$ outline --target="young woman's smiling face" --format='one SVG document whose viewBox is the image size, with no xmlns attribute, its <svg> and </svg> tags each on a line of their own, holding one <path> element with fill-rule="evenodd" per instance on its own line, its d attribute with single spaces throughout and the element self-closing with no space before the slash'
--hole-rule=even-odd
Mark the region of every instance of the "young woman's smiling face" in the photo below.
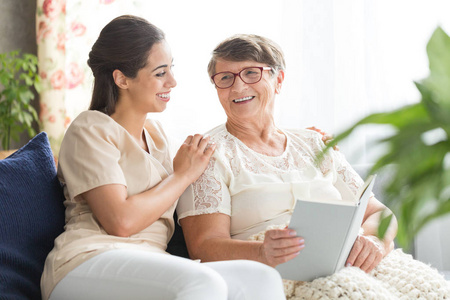
<svg viewBox="0 0 450 300">
<path fill-rule="evenodd" d="M 165 41 L 163 41 L 153 45 L 153 46 L 149 53 L 146 66 L 140 70 L 135 78 L 129 80 L 130 85 L 128 89 L 131 99 L 133 99 L 133 104 L 149 112 L 161 112 L 165 110 L 167 104 L 170 99 L 170 91 L 177 84 L 172 71 L 172 63 L 173 61 L 170 49 L 168 45 Z"/>
</svg>

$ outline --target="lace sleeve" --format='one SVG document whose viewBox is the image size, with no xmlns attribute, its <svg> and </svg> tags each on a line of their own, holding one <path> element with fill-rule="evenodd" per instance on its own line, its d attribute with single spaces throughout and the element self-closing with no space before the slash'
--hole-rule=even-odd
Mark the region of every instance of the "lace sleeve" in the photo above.
<svg viewBox="0 0 450 300">
<path fill-rule="evenodd" d="M 359 189 L 364 183 L 359 175 L 351 166 L 348 162 L 343 154 L 339 151 L 334 150 L 330 149 L 324 157 L 324 159 L 320 165 L 320 169 L 322 174 L 326 175 L 330 172 L 335 172 L 338 177 L 343 181 L 354 195 L 356 195 Z M 309 141 L 308 142 L 311 148 L 312 148 L 316 155 L 325 148 L 325 144 L 322 142 L 320 134 L 313 132 Z"/>
<path fill-rule="evenodd" d="M 188 216 L 192 216 L 204 214 L 221 213 L 231 215 L 231 201 L 228 188 L 226 184 L 222 178 L 225 176 L 224 171 L 218 165 L 216 157 L 212 157 L 205 171 L 184 193 L 181 197 L 177 208 L 177 212 L 180 219 Z"/>
<path fill-rule="evenodd" d="M 337 177 L 338 175 L 346 185 L 347 185 L 354 195 L 356 195 L 359 189 L 364 183 L 364 182 L 360 176 L 351 166 L 348 162 L 345 157 L 341 152 L 333 150 L 331 155 L 335 169 L 337 173 Z"/>
</svg>

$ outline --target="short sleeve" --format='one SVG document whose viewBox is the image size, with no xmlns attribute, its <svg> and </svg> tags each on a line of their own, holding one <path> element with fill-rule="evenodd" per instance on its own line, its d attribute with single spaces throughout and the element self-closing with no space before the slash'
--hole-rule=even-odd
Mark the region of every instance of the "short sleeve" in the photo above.
<svg viewBox="0 0 450 300">
<path fill-rule="evenodd" d="M 334 184 L 343 195 L 348 196 L 356 195 L 364 182 L 359 175 L 351 166 L 342 152 L 333 149 L 329 149 L 319 166 L 322 174 L 327 175 L 330 173 L 334 173 Z M 305 139 L 315 157 L 325 148 L 325 144 L 323 143 L 321 134 L 311 130 L 308 130 Z"/>
<path fill-rule="evenodd" d="M 94 122 L 90 122 L 89 118 L 95 118 L 92 114 L 87 117 L 82 116 L 74 121 L 69 128 L 64 137 L 59 155 L 58 168 L 58 177 L 64 185 L 65 183 L 70 199 L 73 199 L 80 194 L 97 187 L 108 184 L 121 184 L 126 186 L 126 182 L 125 177 L 119 163 L 121 156 L 118 145 L 120 137 L 117 126 L 107 119 L 100 118 Z M 96 114 L 102 114 L 97 111 Z"/>
<path fill-rule="evenodd" d="M 177 212 L 179 219 L 186 217 L 204 214 L 221 213 L 228 215 L 231 215 L 231 199 L 226 178 L 227 178 L 227 171 L 219 157 L 215 153 L 203 174 L 192 184 L 191 184 L 181 196 L 177 206 Z"/>
<path fill-rule="evenodd" d="M 335 186 L 340 190 L 341 194 L 349 196 L 357 194 L 360 188 L 364 183 L 364 182 L 360 176 L 353 168 L 347 160 L 342 152 L 334 149 L 330 149 L 325 156 L 324 160 L 320 167 L 323 174 L 326 174 L 331 171 L 335 173 Z M 319 144 L 321 145 L 321 149 L 324 149 L 325 145 L 323 143 L 320 138 Z"/>
<path fill-rule="evenodd" d="M 334 153 L 332 154 L 338 178 L 344 182 L 352 192 L 355 196 L 357 194 L 360 188 L 364 183 L 362 179 L 358 173 L 357 173 L 346 159 L 344 155 L 339 151 L 333 151 Z"/>
</svg>

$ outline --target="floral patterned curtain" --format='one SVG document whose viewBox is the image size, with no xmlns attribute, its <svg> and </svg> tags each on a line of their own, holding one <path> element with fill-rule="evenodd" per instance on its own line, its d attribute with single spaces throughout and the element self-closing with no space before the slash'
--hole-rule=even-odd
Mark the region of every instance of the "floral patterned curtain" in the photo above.
<svg viewBox="0 0 450 300">
<path fill-rule="evenodd" d="M 91 71 L 87 64 L 88 54 L 100 31 L 112 18 L 127 13 L 131 14 L 136 12 L 138 7 L 138 1 L 122 0 L 95 0 L 90 1 L 76 0 L 37 0 L 37 8 L 36 25 L 39 66 L 39 70 L 42 81 L 42 90 L 40 94 L 40 112 L 41 130 L 47 132 L 54 154 L 58 155 L 61 141 L 70 122 L 81 112 L 87 109 L 90 102 L 93 78 Z"/>
</svg>

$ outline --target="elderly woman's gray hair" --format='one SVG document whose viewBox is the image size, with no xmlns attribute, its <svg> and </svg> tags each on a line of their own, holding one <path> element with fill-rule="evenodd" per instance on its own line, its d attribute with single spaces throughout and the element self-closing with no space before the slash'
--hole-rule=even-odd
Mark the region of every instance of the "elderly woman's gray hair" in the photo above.
<svg viewBox="0 0 450 300">
<path fill-rule="evenodd" d="M 238 34 L 227 39 L 220 43 L 214 50 L 208 66 L 208 73 L 210 77 L 215 74 L 216 70 L 215 69 L 217 60 L 221 59 L 231 61 L 254 61 L 260 63 L 265 63 L 273 69 L 272 72 L 285 69 L 284 55 L 279 45 L 267 38 L 252 34 Z"/>
</svg>

